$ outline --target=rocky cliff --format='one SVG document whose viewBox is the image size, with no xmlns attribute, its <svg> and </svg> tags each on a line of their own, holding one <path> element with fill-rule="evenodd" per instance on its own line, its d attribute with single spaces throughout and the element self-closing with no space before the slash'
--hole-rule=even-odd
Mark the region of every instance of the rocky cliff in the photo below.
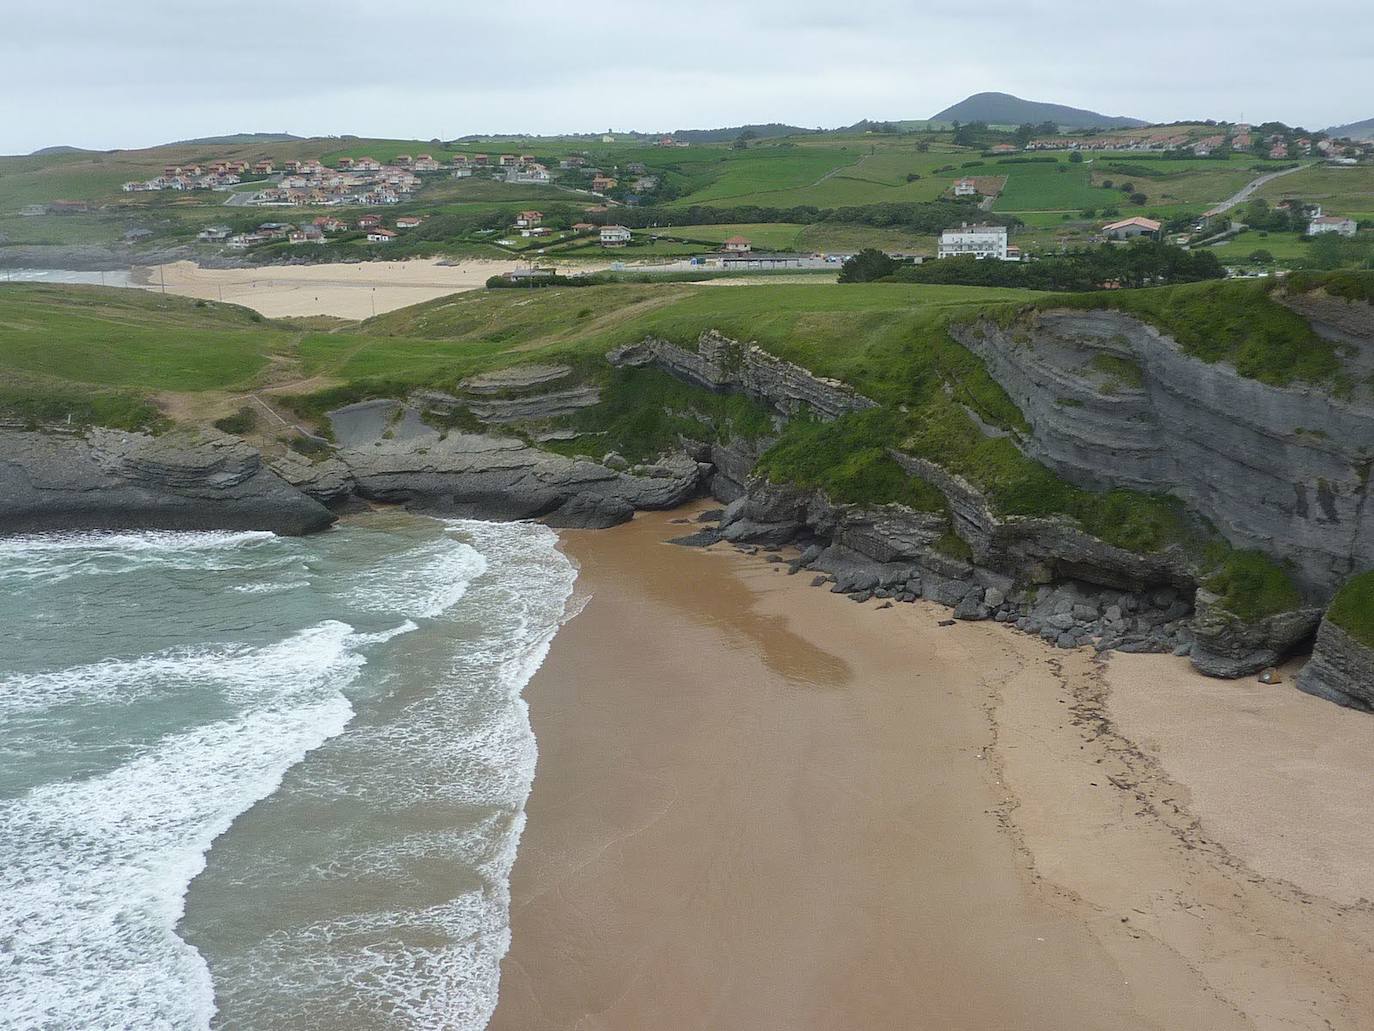
<svg viewBox="0 0 1374 1031">
<path fill-rule="evenodd" d="M 348 469 L 357 495 L 368 499 L 411 504 L 424 509 L 481 518 L 510 519 L 542 517 L 553 526 L 604 527 L 629 519 L 635 510 L 671 508 L 698 494 L 708 469 L 682 453 L 653 464 L 620 470 L 598 462 L 569 458 L 541 450 L 516 437 L 437 430 L 422 421 L 414 407 L 391 400 L 350 406 L 332 413 L 335 434 L 341 445 L 336 458 Z"/>
<path fill-rule="evenodd" d="M 1370 503 L 1370 472 L 1374 457 L 1374 404 L 1340 399 L 1316 387 L 1274 387 L 1241 376 L 1230 367 L 1187 357 L 1169 335 L 1120 312 L 1064 310 L 1027 314 L 1005 327 L 986 319 L 952 330 L 958 340 L 982 359 L 989 371 L 1021 409 L 1032 429 L 1021 448 L 1073 483 L 1091 488 L 1119 487 L 1174 494 L 1215 525 L 1234 546 L 1261 550 L 1291 565 L 1299 584 L 1317 599 L 1325 599 L 1353 570 L 1374 565 L 1374 504 Z M 1374 335 L 1366 335 L 1366 322 L 1348 313 L 1336 331 L 1374 354 Z M 1335 326 L 1335 309 L 1323 308 L 1324 317 Z"/>
<path fill-rule="evenodd" d="M 212 529 L 265 529 L 292 536 L 328 527 L 335 517 L 324 505 L 291 486 L 263 463 L 260 453 L 235 438 L 213 431 L 179 432 L 158 436 L 96 429 L 84 437 L 12 430 L 0 431 L 0 533 L 16 533 L 105 528 Z"/>
<path fill-rule="evenodd" d="M 758 347 L 728 338 L 710 329 L 699 336 L 695 351 L 658 338 L 648 338 L 641 342 L 614 349 L 606 356 L 611 365 L 631 367 L 653 365 L 686 382 L 714 391 L 736 390 L 770 405 L 782 416 L 792 416 L 805 409 L 822 418 L 832 419 L 844 413 L 875 407 L 876 403 L 841 382 L 817 376 L 802 367 L 774 356 Z"/>
<path fill-rule="evenodd" d="M 1298 687 L 1305 692 L 1354 708 L 1374 713 L 1374 650 L 1364 645 L 1330 619 L 1324 619 L 1320 627 L 1311 659 L 1298 675 Z"/>
</svg>

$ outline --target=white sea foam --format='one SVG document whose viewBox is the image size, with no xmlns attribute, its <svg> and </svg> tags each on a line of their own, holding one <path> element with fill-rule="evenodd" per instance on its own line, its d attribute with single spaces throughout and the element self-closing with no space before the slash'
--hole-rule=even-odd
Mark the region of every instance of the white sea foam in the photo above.
<svg viewBox="0 0 1374 1031">
<path fill-rule="evenodd" d="M 220 667 L 222 681 L 240 677 L 239 694 L 254 701 L 238 717 L 210 723 L 158 740 L 112 771 L 92 778 L 46 784 L 0 804 L 0 979 L 5 1017 L 18 1027 L 84 1028 L 89 1027 L 185 1028 L 206 1026 L 213 1011 L 213 996 L 205 960 L 174 933 L 187 886 L 204 865 L 205 852 L 237 815 L 275 789 L 285 771 L 346 725 L 353 711 L 341 691 L 363 665 L 358 636 L 345 624 L 330 621 Z M 195 679 L 208 669 L 197 656 L 183 675 Z"/>
<path fill-rule="evenodd" d="M 422 545 L 406 556 L 406 565 L 413 567 L 401 573 L 391 556 L 350 571 L 347 584 L 340 589 L 350 604 L 373 611 L 419 618 L 437 618 L 462 600 L 472 582 L 487 570 L 487 559 L 470 545 L 447 538 L 441 538 Z"/>
<path fill-rule="evenodd" d="M 209 570 L 216 590 L 238 590 L 231 621 L 311 606 L 366 621 L 395 616 L 398 626 L 359 634 L 341 619 L 328 619 L 267 645 L 194 643 L 141 656 L 0 676 L 0 716 L 82 712 L 85 707 L 165 698 L 175 703 L 214 698 L 217 718 L 146 741 L 136 739 L 115 769 L 43 784 L 0 804 L 0 1026 L 204 1028 L 213 1014 L 212 972 L 223 998 L 235 998 L 235 1027 L 322 1027 L 347 1020 L 395 1027 L 480 1029 L 496 1004 L 500 960 L 509 946 L 509 881 L 537 756 L 522 691 L 543 660 L 558 626 L 573 614 L 574 566 L 555 549 L 556 536 L 544 526 L 448 522 L 443 537 L 363 549 L 343 535 L 296 543 L 264 534 L 89 534 L 0 542 L 0 583 L 17 568 L 47 570 L 33 583 L 125 568 L 156 583 L 163 571 Z M 270 869 L 218 868 L 220 892 L 245 891 L 276 871 L 315 885 L 352 879 L 396 885 L 397 904 L 290 926 L 239 953 L 202 955 L 176 935 L 188 884 L 203 867 L 209 846 L 244 810 L 277 790 L 287 770 L 341 731 L 323 756 L 295 773 L 283 798 L 320 796 L 376 819 L 456 802 L 471 822 L 379 839 L 362 830 L 319 866 L 285 871 L 276 855 L 264 858 Z M 459 649 L 428 690 L 415 691 L 412 673 L 392 712 L 344 730 L 353 712 L 344 689 L 368 706 L 372 681 L 354 686 L 366 650 L 421 628 L 427 628 L 421 653 L 442 662 L 445 639 Z M 452 899 L 406 907 L 398 901 L 429 883 L 425 871 L 444 860 L 470 871 Z"/>
</svg>

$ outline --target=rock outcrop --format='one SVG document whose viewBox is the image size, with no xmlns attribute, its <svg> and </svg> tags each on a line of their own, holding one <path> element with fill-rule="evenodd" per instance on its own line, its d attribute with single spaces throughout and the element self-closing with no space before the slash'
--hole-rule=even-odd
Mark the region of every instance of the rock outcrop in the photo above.
<svg viewBox="0 0 1374 1031">
<path fill-rule="evenodd" d="M 606 356 L 611 365 L 631 367 L 653 365 L 686 382 L 717 392 L 736 390 L 770 405 L 781 415 L 789 417 L 806 410 L 821 418 L 832 419 L 844 413 L 875 407 L 877 403 L 838 381 L 817 376 L 802 367 L 774 356 L 758 347 L 728 338 L 715 331 L 708 330 L 699 337 L 696 350 L 692 351 L 662 339 L 653 338 L 614 349 Z"/>
<path fill-rule="evenodd" d="M 1218 605 L 1219 597 L 1201 587 L 1194 598 L 1196 611 L 1192 623 L 1195 643 L 1190 656 L 1194 668 L 1207 675 L 1224 678 L 1235 678 L 1255 673 L 1274 665 L 1300 645 L 1310 641 L 1321 618 L 1321 608 L 1306 608 L 1252 620 L 1243 620 Z"/>
<path fill-rule="evenodd" d="M 1374 505 L 1371 501 L 1370 472 L 1374 457 L 1374 405 L 1362 400 L 1343 400 L 1311 386 L 1275 387 L 1244 377 L 1225 364 L 1211 364 L 1185 355 L 1174 340 L 1151 326 L 1120 312 L 1065 310 L 1027 314 L 1005 327 L 987 319 L 951 330 L 958 340 L 976 354 L 1024 413 L 1032 432 L 1020 443 L 1024 451 L 1075 484 L 1092 488 L 1118 487 L 1174 494 L 1211 522 L 1237 548 L 1255 548 L 1293 564 L 1296 580 L 1315 598 L 1325 598 L 1352 570 L 1374 565 Z M 1374 355 L 1374 335 L 1364 314 L 1325 304 L 1320 309 L 1330 332 Z"/>
<path fill-rule="evenodd" d="M 0 431 L 0 533 L 18 533 L 110 528 L 267 530 L 293 536 L 322 529 L 334 521 L 334 515 L 319 501 L 296 489 L 264 464 L 258 451 L 237 439 L 215 431 L 173 432 L 159 437 L 94 428 L 83 437 L 24 431 Z"/>
<path fill-rule="evenodd" d="M 1312 657 L 1296 678 L 1299 689 L 1342 705 L 1374 713 L 1374 650 L 1358 641 L 1345 630 L 1328 619 L 1324 619 L 1318 631 Z"/>
<path fill-rule="evenodd" d="M 480 518 L 515 519 L 543 517 L 553 525 L 572 527 L 604 527 L 629 519 L 635 510 L 673 508 L 699 493 L 706 470 L 682 453 L 651 465 L 619 471 L 597 462 L 564 457 L 532 446 L 514 437 L 437 430 L 393 412 L 380 422 L 367 411 L 371 437 L 365 435 L 357 412 L 347 413 L 348 443 L 338 451 L 338 459 L 348 468 L 357 494 L 366 499 L 407 503 L 423 509 Z"/>
</svg>

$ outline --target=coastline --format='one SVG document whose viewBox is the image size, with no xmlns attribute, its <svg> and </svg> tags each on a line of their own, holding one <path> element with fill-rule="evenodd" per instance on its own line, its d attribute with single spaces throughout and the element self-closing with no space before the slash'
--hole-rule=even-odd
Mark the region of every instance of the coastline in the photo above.
<svg viewBox="0 0 1374 1031">
<path fill-rule="evenodd" d="M 1353 890 L 1364 868 L 1328 854 L 1326 895 L 1287 882 L 1219 818 L 1222 806 L 1201 796 L 1203 823 L 1189 810 L 1190 784 L 1209 772 L 1222 787 L 1244 785 L 1246 769 L 1189 766 L 1182 728 L 1149 711 L 1117 715 L 1110 701 L 1136 683 L 1167 682 L 1175 692 L 1204 681 L 1181 660 L 1118 654 L 1105 664 L 981 622 L 938 627 L 947 610 L 922 601 L 882 611 L 809 587 L 778 564 L 718 547 L 707 552 L 662 545 L 690 510 L 642 514 L 619 528 L 563 536 L 589 603 L 555 638 L 547 661 L 525 691 L 541 754 L 512 883 L 512 936 L 492 1028 L 865 1027 L 1357 1027 L 1374 1016 L 1374 997 L 1361 974 L 1374 938 L 1374 912 Z M 1359 755 L 1357 724 L 1321 774 L 1330 777 Z M 1309 842 L 1337 828 L 1342 813 L 1333 806 L 1302 826 Z M 1213 719 L 1247 700 L 1217 687 Z M 1327 705 L 1335 721 L 1304 724 L 1327 733 L 1348 726 L 1350 715 Z M 1358 834 L 1328 834 L 1329 849 L 1352 851 Z M 1313 748 L 1298 731 L 1269 748 Z"/>
</svg>

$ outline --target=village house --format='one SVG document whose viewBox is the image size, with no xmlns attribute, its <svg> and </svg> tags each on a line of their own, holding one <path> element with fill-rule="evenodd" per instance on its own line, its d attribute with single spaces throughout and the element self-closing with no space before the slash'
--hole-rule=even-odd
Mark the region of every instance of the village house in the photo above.
<svg viewBox="0 0 1374 1031">
<path fill-rule="evenodd" d="M 374 215 L 364 215 L 358 219 L 356 225 L 359 230 L 369 230 L 380 226 L 382 221 L 380 216 Z"/>
<path fill-rule="evenodd" d="M 628 162 L 625 167 L 627 173 L 635 175 L 643 175 L 647 173 L 647 168 L 644 162 Z"/>
<path fill-rule="evenodd" d="M 743 254 L 751 252 L 751 243 L 746 237 L 736 235 L 726 239 L 723 243 L 723 251 L 729 253 Z"/>
<path fill-rule="evenodd" d="M 440 163 L 430 155 L 426 154 L 422 154 L 415 158 L 412 167 L 415 172 L 435 172 L 440 170 Z"/>
<path fill-rule="evenodd" d="M 472 160 L 475 165 L 484 166 L 489 163 L 489 155 L 483 153 L 479 153 L 474 155 Z"/>
<path fill-rule="evenodd" d="M 396 228 L 403 229 L 415 228 L 422 224 L 424 218 L 414 215 L 400 216 L 395 219 Z"/>
<path fill-rule="evenodd" d="M 1287 144 L 1283 142 L 1274 142 L 1270 149 L 1268 156 L 1272 159 L 1283 159 L 1289 157 L 1289 150 Z"/>
<path fill-rule="evenodd" d="M 560 169 L 566 170 L 582 168 L 586 163 L 586 159 L 579 156 L 571 156 L 560 160 L 559 165 Z"/>
<path fill-rule="evenodd" d="M 293 244 L 321 244 L 325 242 L 324 232 L 318 225 L 308 224 L 289 232 L 288 237 L 289 242 Z"/>
<path fill-rule="evenodd" d="M 592 179 L 591 186 L 592 191 L 600 193 L 615 188 L 618 182 L 616 179 L 602 175 L 599 175 Z"/>
<path fill-rule="evenodd" d="M 978 195 L 978 191 L 976 185 L 972 179 L 965 178 L 957 181 L 954 185 L 953 190 L 954 197 L 973 197 Z"/>
<path fill-rule="evenodd" d="M 577 222 L 572 225 L 572 230 L 576 232 L 589 232 L 597 229 L 596 224 L 585 222 Z"/>
<path fill-rule="evenodd" d="M 519 163 L 516 155 L 504 154 L 499 157 L 499 167 L 506 168 L 514 167 Z"/>
<path fill-rule="evenodd" d="M 938 243 L 937 255 L 940 259 L 972 255 L 979 259 L 1009 260 L 1007 227 L 994 225 L 971 225 L 964 223 L 961 227 L 943 230 Z"/>
<path fill-rule="evenodd" d="M 324 233 L 333 233 L 346 231 L 348 227 L 347 223 L 337 218 L 330 216 L 320 216 L 314 219 L 314 224 L 318 226 Z"/>
<path fill-rule="evenodd" d="M 382 167 L 381 163 L 374 158 L 365 156 L 354 160 L 352 167 L 355 171 L 380 171 Z"/>
<path fill-rule="evenodd" d="M 337 162 L 337 167 L 342 170 L 350 170 L 354 168 L 354 159 L 346 156 L 344 157 L 340 157 Z"/>
<path fill-rule="evenodd" d="M 474 172 L 473 168 L 465 165 L 455 166 L 450 176 L 455 179 L 463 179 L 472 177 Z"/>
<path fill-rule="evenodd" d="M 222 242 L 228 239 L 232 235 L 232 231 L 231 227 L 223 225 L 213 225 L 201 230 L 197 235 L 197 239 L 203 242 Z"/>
<path fill-rule="evenodd" d="M 658 176 L 648 175 L 644 175 L 636 179 L 632 185 L 632 189 L 637 193 L 647 193 L 651 192 L 657 188 L 660 181 Z"/>
<path fill-rule="evenodd" d="M 384 243 L 389 242 L 396 237 L 396 233 L 390 230 L 380 227 L 369 230 L 366 237 L 368 242 L 377 243 Z"/>
<path fill-rule="evenodd" d="M 600 244 L 604 247 L 622 247 L 627 245 L 632 237 L 632 233 L 627 227 L 620 225 L 610 225 L 600 228 Z"/>
<path fill-rule="evenodd" d="M 1155 220 L 1138 216 L 1111 223 L 1103 227 L 1102 233 L 1107 239 L 1122 240 L 1147 236 L 1158 239 L 1161 229 L 1161 223 Z"/>
<path fill-rule="evenodd" d="M 1010 154 L 1015 152 L 1017 148 L 1013 144 L 1005 143 L 994 144 L 990 149 L 990 153 L 999 155 Z"/>
<path fill-rule="evenodd" d="M 264 159 L 256 162 L 253 166 L 253 170 L 255 174 L 271 174 L 275 171 L 273 161 Z"/>
<path fill-rule="evenodd" d="M 539 226 L 522 229 L 520 235 L 524 238 L 540 238 L 552 235 L 552 228 Z"/>
<path fill-rule="evenodd" d="M 283 170 L 287 173 L 295 173 L 299 171 L 300 167 L 300 162 L 296 160 L 287 160 L 283 162 Z"/>
<path fill-rule="evenodd" d="M 1358 228 L 1355 220 L 1347 217 L 1318 215 L 1309 222 L 1308 229 L 1308 234 L 1313 236 L 1328 233 L 1334 233 L 1342 236 L 1351 237 L 1355 236 Z"/>
<path fill-rule="evenodd" d="M 412 157 L 408 154 L 398 154 L 392 159 L 391 164 L 401 167 L 410 167 L 412 163 Z"/>
<path fill-rule="evenodd" d="M 532 210 L 518 212 L 513 224 L 517 228 L 528 228 L 537 226 L 541 224 L 543 216 L 541 212 Z"/>
</svg>

